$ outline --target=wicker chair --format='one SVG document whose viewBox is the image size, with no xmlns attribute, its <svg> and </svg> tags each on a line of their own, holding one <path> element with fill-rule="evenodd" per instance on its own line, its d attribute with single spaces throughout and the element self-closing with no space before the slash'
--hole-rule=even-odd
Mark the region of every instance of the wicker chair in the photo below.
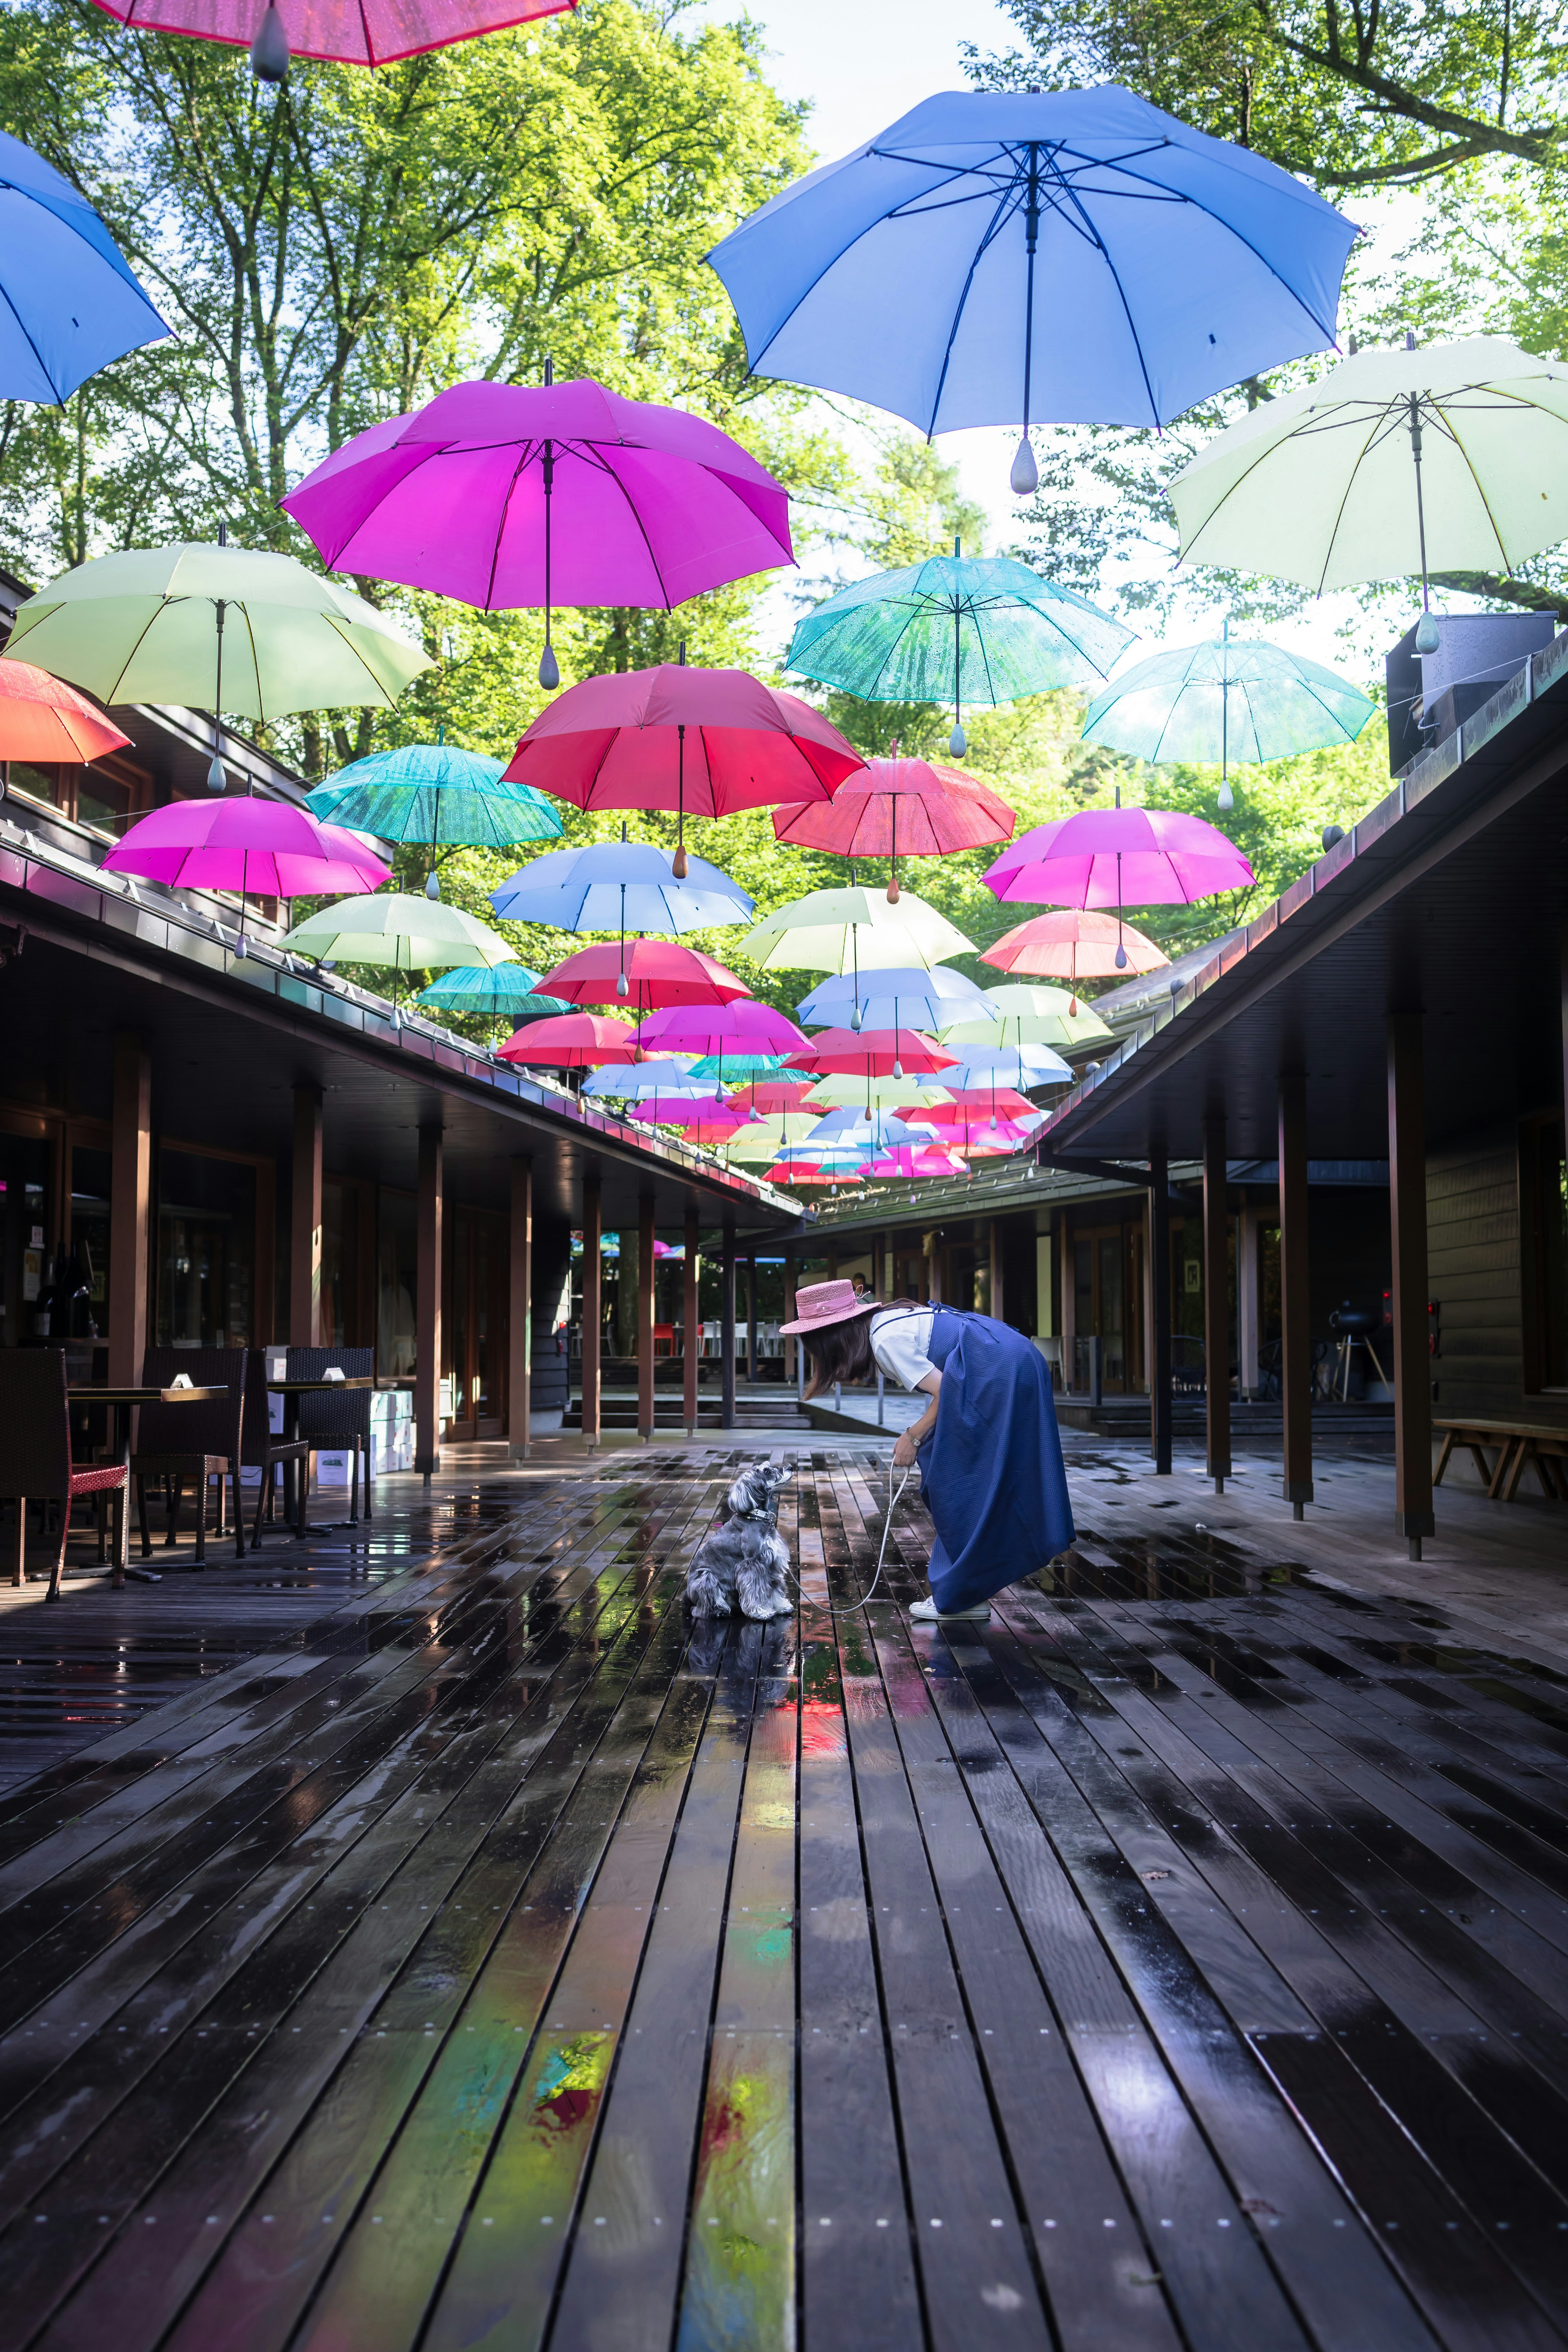
<svg viewBox="0 0 1568 2352">
<path fill-rule="evenodd" d="M 246 1374 L 239 1460 L 245 1468 L 258 1467 L 262 1474 L 250 1539 L 253 1549 L 260 1545 L 263 1510 L 270 1503 L 278 1465 L 293 1466 L 296 1473 L 296 1529 L 302 1529 L 305 1517 L 305 1489 L 310 1447 L 304 1439 L 288 1441 L 271 1433 L 266 1352 L 259 1349 L 250 1351 Z"/>
<path fill-rule="evenodd" d="M 374 1391 L 347 1390 L 338 1394 L 308 1394 L 300 1398 L 300 1433 L 313 1451 L 345 1449 L 352 1453 L 351 1524 L 359 1519 L 359 1457 L 363 1451 L 365 1463 L 364 1491 L 366 1521 L 372 1518 L 373 1444 L 371 1410 Z M 375 1357 L 372 1349 L 289 1348 L 286 1358 L 286 1378 L 310 1380 L 323 1378 L 329 1370 L 337 1369 L 351 1378 L 373 1375 Z"/>
<path fill-rule="evenodd" d="M 127 1558 L 129 1479 L 122 1462 L 77 1469 L 71 1462 L 69 1407 L 65 1357 L 58 1348 L 0 1350 L 0 1495 L 15 1499 L 16 1527 L 11 1580 L 18 1587 L 24 1584 L 26 1500 L 58 1501 L 61 1505 L 59 1543 L 47 1598 L 59 1600 L 72 1503 L 87 1495 L 116 1496 L 113 1583 L 116 1590 L 124 1584 Z"/>
<path fill-rule="evenodd" d="M 165 1546 L 175 1544 L 184 1482 L 192 1477 L 196 1487 L 195 1566 L 205 1567 L 207 1481 L 216 1472 L 218 1483 L 217 1535 L 225 1533 L 224 1479 L 233 1480 L 236 1557 L 244 1558 L 245 1542 L 238 1491 L 241 1417 L 248 1350 L 152 1348 L 143 1356 L 143 1385 L 168 1389 L 182 1373 L 196 1387 L 221 1388 L 226 1393 L 211 1400 L 189 1403 L 148 1402 L 139 1409 L 137 1444 L 129 1466 L 137 1482 L 142 1558 L 151 1555 L 146 1491 L 149 1478 L 164 1478 L 167 1494 Z"/>
</svg>

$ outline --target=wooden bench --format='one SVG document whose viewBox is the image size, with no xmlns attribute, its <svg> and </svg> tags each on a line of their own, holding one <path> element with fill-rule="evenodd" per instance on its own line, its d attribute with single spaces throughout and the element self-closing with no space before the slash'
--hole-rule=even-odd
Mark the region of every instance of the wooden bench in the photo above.
<svg viewBox="0 0 1568 2352">
<path fill-rule="evenodd" d="M 1452 1453 L 1461 1445 L 1471 1453 L 1489 1499 L 1515 1500 L 1525 1467 L 1532 1463 L 1544 1495 L 1551 1498 L 1568 1500 L 1568 1425 L 1500 1419 L 1434 1419 L 1433 1427 L 1444 1436 L 1433 1479 L 1434 1486 L 1440 1483 Z M 1487 1459 L 1487 1448 L 1496 1448 L 1496 1467 Z"/>
</svg>

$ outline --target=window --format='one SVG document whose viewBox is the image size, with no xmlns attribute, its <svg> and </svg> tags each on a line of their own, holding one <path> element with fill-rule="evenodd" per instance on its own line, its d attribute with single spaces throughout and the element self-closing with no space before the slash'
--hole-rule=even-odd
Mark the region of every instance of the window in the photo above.
<svg viewBox="0 0 1568 2352">
<path fill-rule="evenodd" d="M 1521 1132 L 1521 1188 L 1523 1233 L 1524 1388 L 1531 1393 L 1568 1391 L 1568 1169 L 1565 1165 L 1563 1120 L 1545 1118 L 1526 1122 Z"/>
<path fill-rule="evenodd" d="M 412 1195 L 384 1189 L 380 1192 L 377 1225 L 377 1370 L 382 1377 L 407 1376 L 416 1370 L 417 1203 Z"/>
<path fill-rule="evenodd" d="M 250 1346 L 255 1333 L 256 1171 L 253 1165 L 184 1150 L 166 1150 L 159 1155 L 156 1337 L 159 1346 L 223 1348 Z"/>
<path fill-rule="evenodd" d="M 82 1311 L 72 1322 L 86 1336 L 108 1336 L 110 1167 L 110 1152 L 77 1144 L 71 1147 L 69 1227 L 73 1283 L 85 1286 L 86 1297 L 80 1304 Z"/>
</svg>

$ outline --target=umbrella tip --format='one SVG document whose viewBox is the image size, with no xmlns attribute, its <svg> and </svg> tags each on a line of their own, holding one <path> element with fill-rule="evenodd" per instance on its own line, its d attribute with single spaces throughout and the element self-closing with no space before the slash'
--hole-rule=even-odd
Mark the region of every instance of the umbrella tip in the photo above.
<svg viewBox="0 0 1568 2352">
<path fill-rule="evenodd" d="M 1115 966 L 1118 970 L 1123 970 L 1127 967 L 1129 960 L 1124 946 L 1119 942 L 1115 953 L 1114 961 Z"/>
<path fill-rule="evenodd" d="M 1436 621 L 1429 611 L 1424 611 L 1416 628 L 1414 644 L 1417 655 L 1429 655 L 1437 651 L 1440 640 Z"/>
<path fill-rule="evenodd" d="M 950 735 L 948 749 L 951 756 L 961 757 L 964 755 L 968 747 L 968 739 L 962 723 L 956 721 Z"/>
<path fill-rule="evenodd" d="M 897 904 L 900 898 L 900 887 L 896 876 L 889 880 L 886 891 L 886 898 L 889 903 Z"/>
<path fill-rule="evenodd" d="M 547 691 L 554 691 L 560 685 L 560 674 L 558 663 L 552 646 L 547 638 L 540 661 L 538 675 L 540 687 Z"/>
<path fill-rule="evenodd" d="M 1230 812 L 1235 804 L 1234 793 L 1231 786 L 1227 781 L 1221 783 L 1216 803 L 1221 812 Z"/>
<path fill-rule="evenodd" d="M 680 843 L 677 847 L 672 861 L 672 877 L 677 880 L 685 880 L 689 871 L 688 855 L 684 844 Z"/>
<path fill-rule="evenodd" d="M 1405 331 L 1405 343 L 1404 347 L 1406 352 L 1414 352 L 1416 347 L 1415 330 L 1407 328 Z"/>
<path fill-rule="evenodd" d="M 222 794 L 226 790 L 226 775 L 221 757 L 215 753 L 209 764 L 206 778 L 207 790 L 216 794 Z"/>
<path fill-rule="evenodd" d="M 289 47 L 282 18 L 277 6 L 270 0 L 261 18 L 250 47 L 249 61 L 253 76 L 257 80 L 280 85 L 287 80 L 289 59 Z"/>
<path fill-rule="evenodd" d="M 425 895 L 428 900 L 439 900 L 441 896 L 441 887 L 438 871 L 432 869 L 426 879 L 425 886 Z"/>
<path fill-rule="evenodd" d="M 1028 431 L 1026 427 L 1015 456 L 1010 473 L 1010 488 L 1016 498 L 1033 497 L 1038 487 L 1038 470 Z"/>
</svg>

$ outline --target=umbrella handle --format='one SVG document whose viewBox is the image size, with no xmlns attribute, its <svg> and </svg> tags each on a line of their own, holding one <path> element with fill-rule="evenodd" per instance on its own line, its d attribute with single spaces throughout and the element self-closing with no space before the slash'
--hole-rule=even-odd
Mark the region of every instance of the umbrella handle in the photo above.
<svg viewBox="0 0 1568 2352">
<path fill-rule="evenodd" d="M 542 445 L 542 471 L 544 499 L 544 604 L 545 642 L 539 667 L 539 683 L 547 691 L 553 691 L 560 684 L 559 666 L 552 645 L 552 443 L 547 439 Z M 546 362 L 546 383 L 552 381 L 552 365 Z"/>
<path fill-rule="evenodd" d="M 684 845 L 684 750 L 685 724 L 678 724 L 678 845 L 672 863 L 672 877 L 678 880 L 685 880 L 689 870 L 687 856 Z M 685 646 L 682 642 L 681 654 L 684 659 Z"/>
</svg>

